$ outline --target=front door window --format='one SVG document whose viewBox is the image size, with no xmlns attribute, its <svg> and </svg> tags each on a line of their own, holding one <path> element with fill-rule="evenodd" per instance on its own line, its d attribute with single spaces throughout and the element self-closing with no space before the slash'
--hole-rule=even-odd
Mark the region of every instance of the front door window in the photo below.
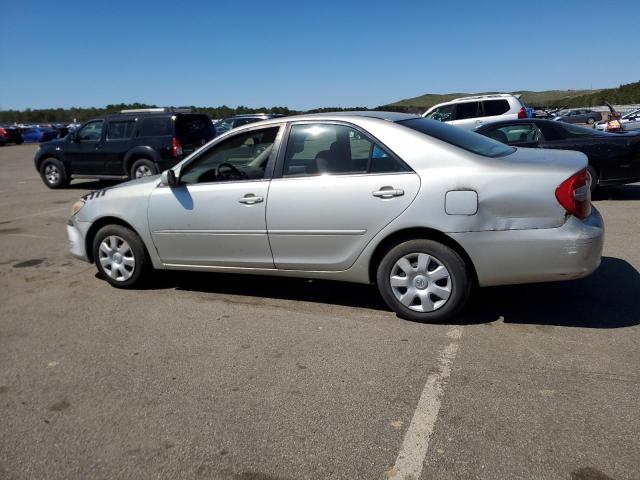
<svg viewBox="0 0 640 480">
<path fill-rule="evenodd" d="M 81 141 L 97 141 L 101 140 L 103 123 L 102 119 L 97 121 L 93 121 L 86 124 L 82 127 L 78 133 L 77 138 Z"/>
<path fill-rule="evenodd" d="M 248 131 L 233 136 L 215 145 L 200 155 L 192 162 L 185 166 L 180 176 L 181 183 L 192 184 L 246 180 L 261 180 L 268 176 L 267 169 L 276 137 L 279 130 L 279 126 L 274 127 Z"/>
</svg>

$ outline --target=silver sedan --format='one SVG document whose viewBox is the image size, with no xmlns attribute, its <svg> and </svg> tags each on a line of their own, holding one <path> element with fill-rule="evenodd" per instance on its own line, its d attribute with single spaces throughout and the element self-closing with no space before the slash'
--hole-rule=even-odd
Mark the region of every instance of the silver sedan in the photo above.
<svg viewBox="0 0 640 480">
<path fill-rule="evenodd" d="M 136 287 L 154 269 L 213 271 L 329 279 L 363 283 L 376 283 L 385 302 L 401 317 L 425 322 L 448 320 L 464 307 L 472 287 L 574 279 L 592 273 L 600 263 L 604 234 L 602 218 L 591 205 L 586 173 L 587 160 L 583 153 L 510 147 L 472 132 L 416 116 L 383 112 L 356 112 L 278 118 L 248 125 L 220 136 L 162 175 L 143 178 L 91 193 L 75 204 L 67 228 L 72 255 L 94 263 L 103 277 L 115 287 Z"/>
</svg>

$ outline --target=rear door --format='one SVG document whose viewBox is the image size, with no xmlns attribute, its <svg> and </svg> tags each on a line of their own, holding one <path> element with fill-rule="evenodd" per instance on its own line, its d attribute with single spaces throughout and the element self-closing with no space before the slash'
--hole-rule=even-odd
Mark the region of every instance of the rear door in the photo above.
<svg viewBox="0 0 640 480">
<path fill-rule="evenodd" d="M 456 103 L 455 119 L 448 123 L 470 130 L 477 128 L 482 123 L 478 123 L 479 117 L 483 117 L 482 110 L 482 106 L 480 101 L 468 101 L 464 102 Z"/>
<path fill-rule="evenodd" d="M 279 269 L 335 271 L 348 269 L 375 235 L 409 206 L 418 192 L 420 183 L 418 175 L 377 141 L 356 127 L 338 122 L 301 122 L 291 125 L 285 151 L 279 156 L 275 177 L 271 183 L 267 204 L 267 228 L 275 265 Z"/>
<path fill-rule="evenodd" d="M 107 120 L 105 140 L 102 149 L 105 157 L 107 173 L 111 175 L 122 175 L 127 174 L 124 167 L 124 156 L 131 146 L 131 140 L 135 127 L 135 118 L 113 119 Z"/>
</svg>

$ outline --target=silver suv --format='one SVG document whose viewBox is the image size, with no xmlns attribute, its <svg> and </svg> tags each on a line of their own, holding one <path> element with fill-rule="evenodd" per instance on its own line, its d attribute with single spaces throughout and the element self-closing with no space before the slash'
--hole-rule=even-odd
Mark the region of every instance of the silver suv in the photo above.
<svg viewBox="0 0 640 480">
<path fill-rule="evenodd" d="M 436 105 L 422 115 L 426 118 L 446 122 L 467 129 L 472 130 L 486 123 L 497 121 L 527 118 L 528 114 L 524 102 L 517 96 L 510 94 L 497 94 L 493 95 L 487 95 L 464 97 Z"/>
</svg>

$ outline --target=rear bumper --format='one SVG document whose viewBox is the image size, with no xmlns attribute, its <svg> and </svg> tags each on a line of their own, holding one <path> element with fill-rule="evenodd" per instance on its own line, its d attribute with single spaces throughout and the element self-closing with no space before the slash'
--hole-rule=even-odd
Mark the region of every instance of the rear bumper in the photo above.
<svg viewBox="0 0 640 480">
<path fill-rule="evenodd" d="M 583 277 L 593 272 L 600 264 L 604 240 L 604 226 L 602 218 L 594 207 L 590 216 L 585 221 L 570 216 L 562 227 L 547 229 L 495 231 L 491 232 L 470 232 L 450 234 L 468 253 L 475 267 L 480 286 L 486 286 L 567 280 Z"/>
</svg>

